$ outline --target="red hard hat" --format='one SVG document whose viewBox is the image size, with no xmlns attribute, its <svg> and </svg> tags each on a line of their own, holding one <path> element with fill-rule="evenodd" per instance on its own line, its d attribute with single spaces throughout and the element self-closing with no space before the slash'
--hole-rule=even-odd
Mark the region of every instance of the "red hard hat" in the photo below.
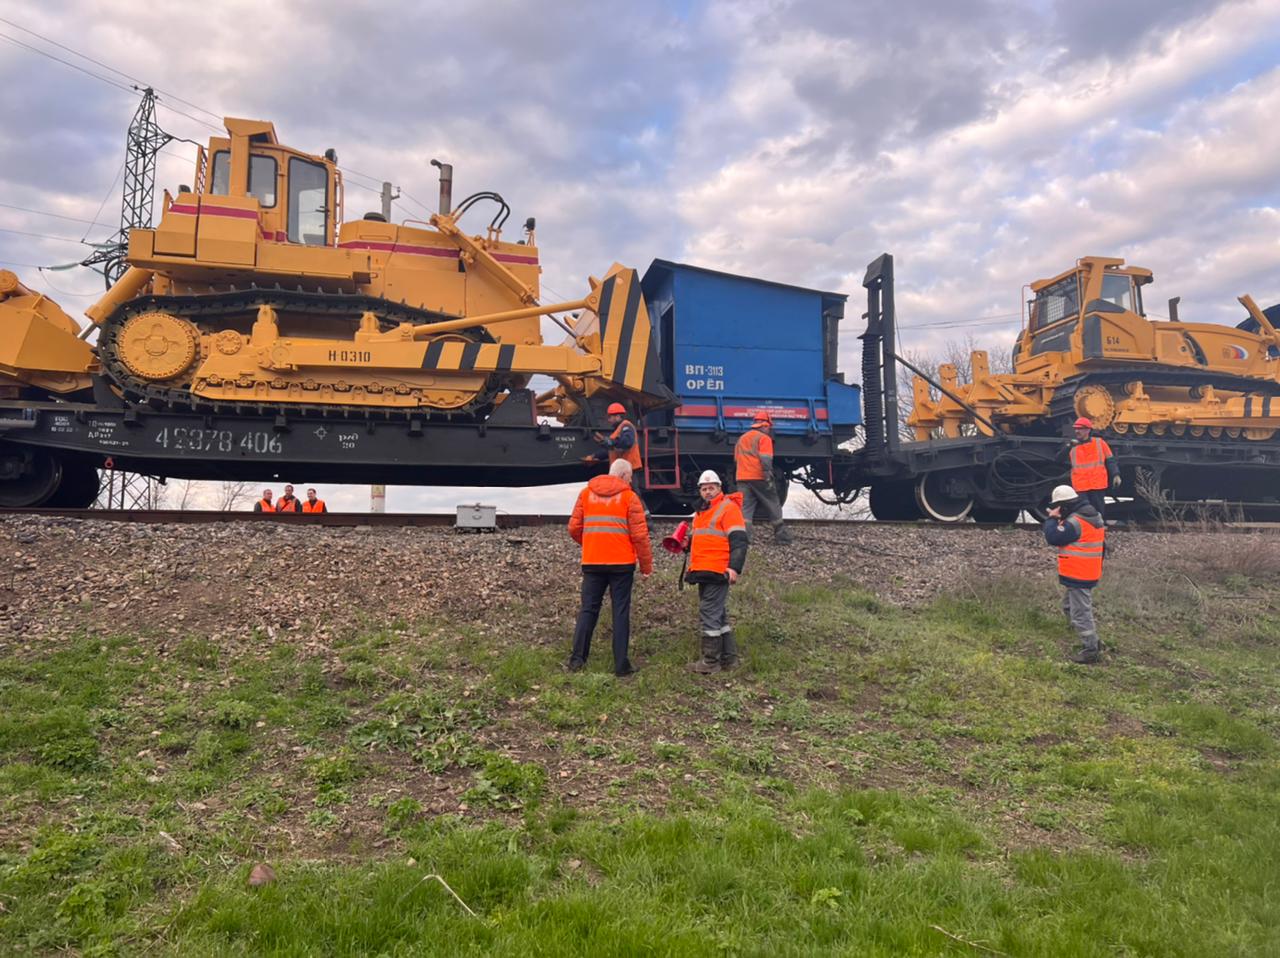
<svg viewBox="0 0 1280 958">
<path fill-rule="evenodd" d="M 760 410 L 755 413 L 753 419 L 753 423 L 759 423 L 772 424 L 773 420 L 770 412 L 766 410 Z"/>
<path fill-rule="evenodd" d="M 612 415 L 616 414 L 625 415 L 626 413 L 625 407 L 620 403 L 614 401 L 607 409 L 607 414 Z"/>
<path fill-rule="evenodd" d="M 1081 428 L 1092 429 L 1093 427 L 1090 419 L 1084 416 L 1077 418 L 1074 424 L 1074 428 Z"/>
</svg>

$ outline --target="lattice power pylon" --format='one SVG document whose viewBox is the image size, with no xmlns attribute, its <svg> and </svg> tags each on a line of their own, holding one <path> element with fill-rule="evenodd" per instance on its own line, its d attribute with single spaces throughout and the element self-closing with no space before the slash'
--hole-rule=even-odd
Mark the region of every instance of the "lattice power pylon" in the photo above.
<svg viewBox="0 0 1280 958">
<path fill-rule="evenodd" d="M 93 508 L 117 510 L 154 510 L 160 505 L 158 484 L 150 476 L 127 472 L 113 468 L 105 468 L 99 471 L 100 479 L 99 493 Z"/>
<path fill-rule="evenodd" d="M 124 172 L 120 227 L 119 232 L 83 261 L 81 265 L 99 268 L 103 273 L 108 289 L 128 268 L 125 260 L 130 230 L 136 227 L 147 228 L 151 226 L 158 151 L 174 138 L 159 127 L 155 117 L 156 96 L 152 88 L 142 89 L 142 98 L 128 129 Z"/>
</svg>

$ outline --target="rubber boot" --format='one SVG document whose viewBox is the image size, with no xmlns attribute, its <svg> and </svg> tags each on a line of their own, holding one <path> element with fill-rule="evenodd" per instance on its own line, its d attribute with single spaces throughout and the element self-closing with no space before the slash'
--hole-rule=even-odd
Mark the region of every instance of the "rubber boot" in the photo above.
<svg viewBox="0 0 1280 958">
<path fill-rule="evenodd" d="M 780 523 L 773 528 L 773 540 L 775 544 L 782 546 L 790 546 L 793 542 L 790 533 L 784 525 Z"/>
<path fill-rule="evenodd" d="M 722 671 L 729 671 L 737 668 L 739 663 L 738 647 L 732 629 L 722 634 L 720 638 L 720 666 Z"/>
<path fill-rule="evenodd" d="M 714 674 L 721 671 L 720 656 L 720 637 L 703 635 L 701 641 L 702 657 L 688 666 L 690 670 L 699 674 Z"/>
</svg>

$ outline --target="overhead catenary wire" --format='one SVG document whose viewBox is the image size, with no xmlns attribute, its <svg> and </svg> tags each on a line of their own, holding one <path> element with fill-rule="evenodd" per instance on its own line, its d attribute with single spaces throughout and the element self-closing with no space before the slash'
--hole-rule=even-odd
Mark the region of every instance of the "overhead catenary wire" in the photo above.
<svg viewBox="0 0 1280 958">
<path fill-rule="evenodd" d="M 165 102 L 166 98 L 221 121 L 221 114 L 148 83 L 144 80 L 6 18 L 0 17 L 0 22 L 40 40 L 126 80 L 131 81 L 128 85 L 0 31 L 0 38 L 14 45 L 68 67 L 108 85 L 132 94 L 147 86 L 157 93 L 157 107 L 190 120 L 217 133 L 223 132 L 223 127 L 192 115 Z M 375 194 L 381 194 L 380 183 L 386 182 L 364 172 L 344 167 L 342 172 L 379 184 L 377 189 L 353 180 L 352 185 Z M 196 141 L 174 137 L 187 143 Z M 168 155 L 178 155 L 161 150 Z"/>
<path fill-rule="evenodd" d="M 0 31 L 0 38 L 14 45 L 69 67 L 75 70 L 109 85 L 129 93 L 133 92 L 129 86 L 101 75 L 32 45 L 24 42 Z"/>
<path fill-rule="evenodd" d="M 75 217 L 50 211 L 4 203 L 0 203 L 0 208 L 13 210 L 51 218 L 95 226 L 113 226 L 111 223 L 85 219 L 81 217 Z"/>
<path fill-rule="evenodd" d="M 401 188 L 401 192 L 403 197 L 411 201 L 423 210 L 428 216 L 433 215 L 433 211 L 424 203 L 411 194 Z"/>
<path fill-rule="evenodd" d="M 949 320 L 944 320 L 906 325 L 901 325 L 897 328 L 906 330 L 919 329 L 944 328 L 1002 324 L 1007 325 L 1016 319 L 1020 319 L 1023 314 L 1019 312 L 1002 314 L 990 314 L 969 319 Z"/>
<path fill-rule="evenodd" d="M 122 161 L 110 185 L 93 217 L 94 221 L 98 219 L 107 201 L 115 189 L 116 185 L 120 180 L 124 172 L 126 163 Z M 92 227 L 86 230 L 82 239 L 87 239 L 89 233 Z"/>
<path fill-rule="evenodd" d="M 86 241 L 83 239 L 76 239 L 69 237 L 65 237 L 0 227 L 0 233 L 4 233 L 35 238 L 46 240 L 63 242 L 78 245 L 84 245 Z"/>
<path fill-rule="evenodd" d="M 79 72 L 132 95 L 147 85 L 144 81 L 137 80 L 134 85 L 126 85 L 18 39 L 0 31 L 0 39 L 75 70 Z M 134 80 L 131 76 L 104 64 L 73 49 L 1 18 L 0 22 L 8 23 L 22 30 L 88 61 L 99 65 L 121 76 Z M 158 97 L 157 106 L 204 126 L 216 132 L 221 132 L 222 128 L 169 105 Z M 211 111 L 188 104 L 212 116 L 218 116 Z M 184 103 L 188 102 L 175 96 L 171 98 Z M 163 96 L 171 96 L 160 91 Z"/>
<path fill-rule="evenodd" d="M 221 122 L 224 118 L 223 114 L 188 100 L 60 42 L 0 16 L 0 22 L 39 39 L 53 46 L 128 80 L 137 87 L 126 87 L 115 81 L 2 33 L 0 36 L 35 53 L 49 58 L 128 92 L 136 92 L 137 88 L 151 87 L 158 95 L 157 106 L 202 125 L 217 133 L 223 132 L 224 128 L 178 109 L 165 102 L 166 99 L 179 103 Z M 380 184 L 386 180 L 349 167 L 340 167 L 344 173 L 379 184 L 378 188 L 369 187 L 357 182 L 352 185 L 377 193 L 381 193 Z M 196 142 L 174 137 L 185 142 Z"/>
<path fill-rule="evenodd" d="M 60 295 L 64 297 L 84 299 L 89 298 L 99 299 L 102 295 L 102 291 L 100 288 L 91 292 L 82 293 L 64 289 L 60 287 L 51 280 L 49 275 L 50 271 L 47 267 L 39 267 L 38 271 L 41 281 Z"/>
<path fill-rule="evenodd" d="M 156 93 L 210 116 L 217 120 L 223 119 L 220 114 L 154 86 L 139 78 L 44 35 L 6 18 L 0 17 L 0 22 L 12 27 L 66 52 L 144 87 L 150 86 Z M 38 49 L 14 40 L 33 51 L 65 63 L 67 62 Z M 82 69 L 74 64 L 67 63 L 77 69 Z M 192 117 L 196 122 L 206 122 Z"/>
</svg>

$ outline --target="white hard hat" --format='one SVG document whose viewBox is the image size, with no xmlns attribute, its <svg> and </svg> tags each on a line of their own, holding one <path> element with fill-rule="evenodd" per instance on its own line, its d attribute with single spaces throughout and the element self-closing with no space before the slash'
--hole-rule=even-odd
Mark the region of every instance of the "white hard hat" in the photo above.
<svg viewBox="0 0 1280 958">
<path fill-rule="evenodd" d="M 1063 484 L 1058 486 L 1053 489 L 1050 499 L 1050 504 L 1055 505 L 1073 500 L 1080 496 L 1072 486 Z"/>
<path fill-rule="evenodd" d="M 700 475 L 698 482 L 699 486 L 706 484 L 722 485 L 721 479 L 715 471 L 711 470 L 706 470 Z"/>
</svg>

